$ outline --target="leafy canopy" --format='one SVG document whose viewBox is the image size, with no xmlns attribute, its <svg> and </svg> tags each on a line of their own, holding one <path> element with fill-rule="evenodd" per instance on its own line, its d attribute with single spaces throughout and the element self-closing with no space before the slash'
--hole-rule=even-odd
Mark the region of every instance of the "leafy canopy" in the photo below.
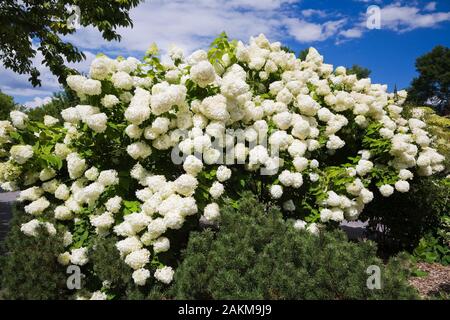
<svg viewBox="0 0 450 320">
<path fill-rule="evenodd" d="M 60 37 L 77 32 L 68 19 L 73 16 L 73 10 L 68 10 L 70 6 L 75 5 L 80 8 L 80 18 L 79 22 L 81 26 L 92 26 L 100 31 L 104 39 L 109 41 L 122 39 L 115 28 L 133 26 L 129 14 L 129 10 L 138 5 L 141 0 L 117 0 L 113 1 L 95 0 L 57 0 L 43 1 L 25 0 L 21 1 L 9 0 L 1 0 L 0 5 L 0 59 L 5 67 L 18 73 L 30 75 L 29 81 L 35 86 L 41 85 L 40 73 L 32 60 L 39 50 L 43 57 L 42 64 L 46 65 L 59 79 L 62 84 L 71 70 L 65 66 L 65 62 L 78 62 L 84 59 L 86 55 L 70 43 L 65 41 Z"/>
<path fill-rule="evenodd" d="M 409 101 L 418 105 L 429 104 L 436 106 L 437 109 L 445 114 L 450 112 L 450 48 L 442 46 L 436 46 L 432 51 L 420 57 L 416 61 L 416 69 L 419 74 L 419 76 L 413 79 L 409 92 Z"/>
<path fill-rule="evenodd" d="M 370 76 L 371 72 L 371 70 L 367 68 L 354 64 L 353 66 L 347 69 L 347 74 L 354 74 L 356 75 L 358 79 L 362 79 L 367 78 Z"/>
<path fill-rule="evenodd" d="M 9 113 L 15 109 L 16 105 L 12 97 L 3 93 L 0 90 L 0 120 L 8 119 L 9 117 Z"/>
</svg>

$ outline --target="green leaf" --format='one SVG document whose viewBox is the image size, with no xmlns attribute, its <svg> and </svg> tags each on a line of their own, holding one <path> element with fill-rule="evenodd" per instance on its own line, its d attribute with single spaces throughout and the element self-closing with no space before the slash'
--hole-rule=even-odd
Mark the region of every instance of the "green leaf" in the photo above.
<svg viewBox="0 0 450 320">
<path fill-rule="evenodd" d="M 415 277 L 424 277 L 428 275 L 428 273 L 419 269 L 418 270 L 417 268 L 412 270 L 412 275 Z"/>
<path fill-rule="evenodd" d="M 124 210 L 124 215 L 126 215 L 140 211 L 140 207 L 141 205 L 139 201 L 133 201 L 123 200 Z"/>
</svg>

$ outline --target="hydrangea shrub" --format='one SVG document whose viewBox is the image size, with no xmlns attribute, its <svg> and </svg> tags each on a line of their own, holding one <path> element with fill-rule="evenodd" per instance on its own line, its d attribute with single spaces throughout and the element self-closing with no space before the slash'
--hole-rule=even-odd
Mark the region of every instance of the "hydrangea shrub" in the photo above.
<svg viewBox="0 0 450 320">
<path fill-rule="evenodd" d="M 93 61 L 88 76 L 71 75 L 66 82 L 82 103 L 61 111 L 63 123 L 48 115 L 42 123 L 33 121 L 19 111 L 10 112 L 10 120 L 0 121 L 0 180 L 2 189 L 19 190 L 30 220 L 21 226 L 22 232 L 31 237 L 44 230 L 51 236 L 56 233 L 63 235 L 65 250 L 57 259 L 61 265 L 73 264 L 87 268 L 96 238 L 113 236 L 119 239 L 116 244 L 120 257 L 133 270 L 132 277 L 136 286 L 144 286 L 150 277 L 165 285 L 172 281 L 175 268 L 160 257 L 180 246 L 177 239 L 182 230 L 195 228 L 201 223 L 218 224 L 224 197 L 237 200 L 245 189 L 258 194 L 260 201 L 278 204 L 286 215 L 296 219 L 295 225 L 316 235 L 324 225 L 357 218 L 374 196 L 373 190 L 378 189 L 383 197 L 408 192 L 410 179 L 417 175 L 428 176 L 443 170 L 444 157 L 433 148 L 433 139 L 420 117 L 405 118 L 402 107 L 407 92 L 388 93 L 386 85 L 372 84 L 370 79 L 357 79 L 355 75 L 347 75 L 344 67 L 332 68 L 313 47 L 303 61 L 293 54 L 283 51 L 280 43 L 268 41 L 264 35 L 249 39 L 249 44 L 230 40 L 222 34 L 207 51 L 197 50 L 187 57 L 176 47 L 169 49 L 170 63 L 161 63 L 156 45 L 151 46 L 142 61 L 131 57 L 112 59 L 101 54 Z M 92 296 L 99 298 L 106 296 L 99 291 Z"/>
</svg>

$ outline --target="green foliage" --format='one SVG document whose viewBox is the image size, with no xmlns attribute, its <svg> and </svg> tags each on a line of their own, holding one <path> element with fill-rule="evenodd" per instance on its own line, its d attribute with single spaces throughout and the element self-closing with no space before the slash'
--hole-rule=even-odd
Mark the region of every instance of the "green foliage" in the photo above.
<svg viewBox="0 0 450 320">
<path fill-rule="evenodd" d="M 298 58 L 303 61 L 305 60 L 308 54 L 309 50 L 309 48 L 304 48 L 306 49 L 301 50 L 298 55 Z"/>
<path fill-rule="evenodd" d="M 54 127 L 46 127 L 42 122 L 29 121 L 27 124 L 27 131 L 22 131 L 18 130 L 10 134 L 11 137 L 19 143 L 24 144 L 26 143 L 32 146 L 34 154 L 33 161 L 28 162 L 25 173 L 34 170 L 39 171 L 45 168 L 51 167 L 55 169 L 60 170 L 63 164 L 61 159 L 57 156 L 54 153 L 55 144 L 63 141 L 65 134 L 65 129 Z M 22 178 L 17 177 L 15 182 L 23 182 Z M 64 180 L 68 176 L 62 174 L 61 178 Z M 3 159 L 6 160 L 8 159 L 2 154 Z"/>
<path fill-rule="evenodd" d="M 448 214 L 441 218 L 440 226 L 438 230 L 437 231 L 438 236 L 442 238 L 445 245 L 448 245 L 446 246 L 450 247 L 450 215 Z"/>
<path fill-rule="evenodd" d="M 383 124 L 374 122 L 367 126 L 367 128 L 364 136 L 362 140 L 362 146 L 371 152 L 372 155 L 381 156 L 386 156 L 391 148 L 391 143 L 390 139 L 382 138 L 379 133 L 379 131 L 383 126 Z"/>
<path fill-rule="evenodd" d="M 350 74 L 354 74 L 356 75 L 358 79 L 362 79 L 367 78 L 370 76 L 371 72 L 371 70 L 367 68 L 354 64 L 353 66 L 347 69 L 347 74 L 352 75 Z"/>
<path fill-rule="evenodd" d="M 210 50 L 208 50 L 208 57 L 212 63 L 216 61 L 216 59 L 221 59 L 225 53 L 233 53 L 234 50 L 237 44 L 236 40 L 229 41 L 229 39 L 226 33 L 222 32 L 218 37 L 214 39 L 210 45 Z"/>
<path fill-rule="evenodd" d="M 7 299 L 66 299 L 70 293 L 66 286 L 66 279 L 65 268 L 58 264 L 56 261 L 58 254 L 64 251 L 61 236 L 61 232 L 54 236 L 48 236 L 47 232 L 43 229 L 38 237 L 31 237 L 27 236 L 20 231 L 20 224 L 29 220 L 21 208 L 17 207 L 14 210 L 14 216 L 11 222 L 12 228 L 4 242 L 4 255 L 0 256 L 0 280 L 3 297 Z"/>
<path fill-rule="evenodd" d="M 224 59 L 224 55 L 228 55 L 229 60 L 228 64 L 233 64 L 237 62 L 237 59 L 235 55 L 235 51 L 237 44 L 236 40 L 229 41 L 227 34 L 223 32 L 210 44 L 210 48 L 208 51 L 208 58 L 211 63 L 219 74 L 223 73 L 227 64 L 225 63 Z"/>
<path fill-rule="evenodd" d="M 9 113 L 14 110 L 18 108 L 18 107 L 15 103 L 13 97 L 10 96 L 5 94 L 0 91 L 0 121 L 5 120 L 9 118 Z"/>
<path fill-rule="evenodd" d="M 369 219 L 369 229 L 375 233 L 379 232 L 379 236 L 378 241 L 380 246 L 385 253 L 389 253 L 405 250 L 411 251 L 419 245 L 420 239 L 430 232 L 436 233 L 436 227 L 440 225 L 440 220 L 443 216 L 448 215 L 450 207 L 450 194 L 447 179 L 440 179 L 433 177 L 423 177 L 414 179 L 410 184 L 411 185 L 409 193 L 395 193 L 386 199 L 379 194 L 375 194 L 374 200 L 365 208 L 359 219 L 364 220 Z M 383 226 L 380 231 L 380 225 Z"/>
<path fill-rule="evenodd" d="M 430 234 L 420 239 L 418 246 L 413 251 L 414 256 L 426 262 L 431 263 L 439 262 L 445 265 L 450 265 L 450 249 L 447 244 L 441 244 L 439 239 Z"/>
<path fill-rule="evenodd" d="M 220 226 L 217 232 L 210 230 L 192 234 L 182 262 L 176 272 L 172 294 L 178 299 L 380 299 L 408 299 L 417 297 L 415 291 L 406 284 L 403 261 L 399 259 L 393 259 L 386 267 L 375 255 L 376 247 L 370 242 L 356 244 L 347 241 L 346 236 L 341 232 L 321 231 L 319 237 L 294 229 L 290 221 L 286 222 L 277 208 L 265 207 L 250 194 L 246 194 L 241 201 L 232 205 L 228 205 L 222 210 Z M 367 277 L 366 270 L 369 265 L 380 265 L 382 290 L 368 290 L 366 284 Z"/>
<path fill-rule="evenodd" d="M 0 4 L 0 59 L 5 67 L 18 73 L 30 75 L 29 81 L 35 86 L 40 85 L 40 73 L 31 61 L 39 50 L 43 56 L 43 64 L 49 67 L 52 73 L 58 76 L 60 82 L 64 83 L 67 75 L 73 71 L 66 67 L 64 61 L 71 62 L 78 62 L 84 59 L 85 55 L 70 43 L 63 40 L 62 36 L 73 34 L 77 30 L 71 26 L 71 18 L 75 12 L 67 9 L 71 5 L 76 4 L 80 10 L 79 15 L 81 27 L 92 26 L 102 33 L 103 38 L 109 41 L 114 40 L 120 40 L 120 35 L 115 31 L 120 27 L 127 27 L 133 25 L 129 15 L 129 10 L 138 5 L 141 0 L 122 0 L 118 1 L 86 0 L 73 1 L 55 0 L 40 2 L 28 0 L 23 1 L 3 0 Z"/>
<path fill-rule="evenodd" d="M 446 177 L 450 171 L 450 147 L 448 143 L 450 139 L 450 118 L 439 116 L 432 108 L 407 105 L 404 110 L 408 117 L 415 114 L 422 114 L 423 119 L 427 124 L 427 130 L 434 136 L 433 145 L 445 158 L 445 170 L 436 176 L 416 179 L 411 184 L 414 194 L 409 193 L 403 197 L 398 195 L 384 200 L 386 204 L 380 205 L 381 200 L 376 200 L 368 208 L 367 216 L 382 216 L 380 220 L 376 219 L 371 225 L 372 231 L 376 230 L 376 221 L 382 221 L 387 224 L 387 228 L 382 230 L 382 236 L 379 244 L 389 251 L 394 251 L 406 249 L 412 252 L 417 259 L 429 262 L 438 262 L 449 265 L 450 257 L 450 206 L 449 202 L 450 186 L 450 180 Z"/>
<path fill-rule="evenodd" d="M 151 277 L 143 288 L 134 284 L 132 277 L 133 270 L 121 259 L 118 251 L 115 245 L 119 239 L 114 237 L 98 238 L 96 241 L 90 259 L 93 266 L 93 270 L 91 282 L 97 282 L 108 283 L 105 290 L 110 298 L 115 299 L 144 300 L 142 299 L 158 299 L 165 298 L 167 287 Z"/>
<path fill-rule="evenodd" d="M 14 216 L 11 222 L 12 228 L 3 244 L 2 256 L 0 256 L 0 298 L 11 299 L 71 299 L 77 296 L 89 296 L 88 292 L 92 292 L 103 286 L 102 291 L 107 293 L 109 299 L 162 299 L 168 287 L 154 280 L 150 280 L 144 289 L 135 285 L 131 276 L 133 271 L 119 256 L 119 252 L 115 246 L 118 240 L 116 237 L 101 237 L 92 242 L 88 265 L 82 267 L 83 276 L 80 291 L 72 291 L 67 289 L 66 283 L 68 275 L 65 268 L 57 262 L 57 256 L 65 250 L 62 244 L 61 233 L 51 237 L 43 228 L 38 237 L 31 237 L 24 234 L 20 231 L 20 224 L 27 221 L 23 208 L 17 206 L 14 211 Z M 74 235 L 74 242 L 70 247 L 75 248 L 81 247 L 78 243 L 80 237 L 75 230 Z"/>
<path fill-rule="evenodd" d="M 79 219 L 78 221 L 74 223 L 73 239 L 72 248 L 76 248 L 74 249 L 80 248 L 84 246 L 87 246 L 90 239 L 89 238 L 90 234 L 92 233 L 92 229 L 87 219 Z"/>
<path fill-rule="evenodd" d="M 416 248 L 414 249 L 413 253 L 418 259 L 431 263 L 438 262 L 448 266 L 450 263 L 450 216 L 449 191 L 447 191 L 446 200 L 446 206 L 440 214 L 437 222 L 426 235 L 421 238 Z M 443 179 L 436 182 L 448 190 L 450 190 L 450 179 Z"/>
<path fill-rule="evenodd" d="M 450 141 L 450 118 L 437 115 L 433 109 L 427 108 L 419 108 L 424 110 L 425 114 L 424 118 L 428 128 L 429 132 L 435 136 L 434 144 L 436 148 L 441 154 L 445 156 L 445 166 L 448 173 L 450 170 L 450 146 L 448 142 Z"/>
<path fill-rule="evenodd" d="M 281 46 L 281 50 L 291 53 L 293 53 L 295 56 L 295 51 L 287 46 Z"/>
<path fill-rule="evenodd" d="M 95 249 L 90 257 L 93 265 L 93 271 L 100 280 L 101 281 L 107 281 L 111 283 L 110 290 L 112 292 L 119 296 L 125 292 L 125 291 L 130 285 L 134 287 L 133 281 L 131 277 L 132 269 L 128 266 L 125 263 L 120 257 L 119 253 L 115 245 L 118 240 L 116 237 L 109 237 L 105 238 L 99 238 L 95 243 Z"/>
<path fill-rule="evenodd" d="M 416 69 L 419 74 L 419 77 L 413 79 L 409 90 L 408 101 L 417 105 L 423 105 L 431 100 L 433 105 L 437 106 L 437 109 L 445 114 L 450 112 L 450 48 L 442 46 L 436 46 L 432 51 L 416 59 Z"/>
</svg>

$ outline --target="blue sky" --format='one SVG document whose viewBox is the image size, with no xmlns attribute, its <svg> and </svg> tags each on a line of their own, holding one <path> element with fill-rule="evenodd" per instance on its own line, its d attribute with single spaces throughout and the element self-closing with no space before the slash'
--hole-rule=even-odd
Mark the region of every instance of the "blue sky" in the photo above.
<svg viewBox="0 0 450 320">
<path fill-rule="evenodd" d="M 392 91 L 395 84 L 400 88 L 406 88 L 416 74 L 414 64 L 417 57 L 429 51 L 438 44 L 450 47 L 450 1 L 348 0 L 147 0 L 131 11 L 134 28 L 120 29 L 123 38 L 121 42 L 107 42 L 102 39 L 99 32 L 89 27 L 81 29 L 66 38 L 84 51 L 87 57 L 86 61 L 72 66 L 83 72 L 88 72 L 90 62 L 98 52 L 102 52 L 112 57 L 133 55 L 139 58 L 152 42 L 156 42 L 164 53 L 171 44 L 176 44 L 185 49 L 186 54 L 198 48 L 206 48 L 210 41 L 222 31 L 226 31 L 231 37 L 247 42 L 250 36 L 263 33 L 272 41 L 279 41 L 298 52 L 303 49 L 312 46 L 318 49 L 328 63 L 347 66 L 359 64 L 372 70 L 371 78 L 374 83 L 386 83 Z M 17 102 L 33 107 L 46 102 L 52 94 L 60 89 L 55 77 L 40 63 L 42 58 L 38 55 L 34 59 L 42 74 L 42 87 L 33 88 L 27 81 L 28 76 L 20 76 L 0 66 L 0 89 L 4 92 L 12 95 Z M 366 26 L 366 11 L 371 4 L 380 7 L 381 29 L 369 30 Z"/>
</svg>

